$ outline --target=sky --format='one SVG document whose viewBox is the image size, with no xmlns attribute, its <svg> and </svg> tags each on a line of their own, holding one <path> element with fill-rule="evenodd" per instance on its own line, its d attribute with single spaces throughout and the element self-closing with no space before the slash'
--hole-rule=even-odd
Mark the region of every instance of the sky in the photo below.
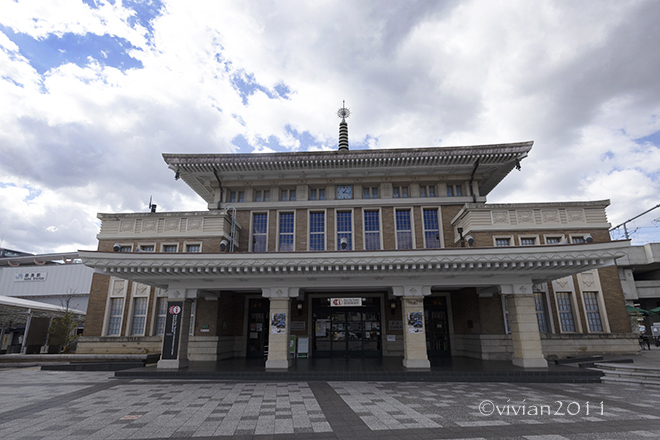
<svg viewBox="0 0 660 440">
<path fill-rule="evenodd" d="M 206 204 L 167 168 L 161 153 L 237 153 L 336 150 L 339 121 L 335 113 L 344 99 L 352 114 L 348 121 L 350 149 L 460 146 L 535 141 L 530 155 L 487 198 L 492 203 L 611 200 L 607 216 L 613 227 L 660 204 L 660 25 L 660 2 L 652 0 L 572 1 L 487 0 L 435 1 L 272 1 L 0 0 L 0 247 L 36 253 L 97 249 L 98 212 L 147 212 L 150 196 L 160 211 L 206 210 Z M 660 207 L 627 225 L 634 245 L 660 241 Z M 625 238 L 620 227 L 611 238 Z"/>
</svg>

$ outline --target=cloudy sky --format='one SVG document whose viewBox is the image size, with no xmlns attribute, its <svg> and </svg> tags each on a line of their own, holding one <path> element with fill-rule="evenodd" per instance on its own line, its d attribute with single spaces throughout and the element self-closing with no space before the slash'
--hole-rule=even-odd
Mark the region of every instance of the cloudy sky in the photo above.
<svg viewBox="0 0 660 440">
<path fill-rule="evenodd" d="M 344 99 L 352 112 L 349 126 L 351 149 L 476 145 L 534 140 L 532 154 L 489 196 L 489 202 L 570 201 L 610 199 L 609 221 L 616 225 L 660 203 L 660 34 L 658 1 L 513 1 L 284 1 L 258 2 L 200 1 L 0 0 L 0 246 L 32 253 L 96 249 L 97 212 L 145 211 L 151 195 L 161 211 L 205 210 L 205 204 L 165 166 L 160 153 L 301 151 L 336 148 L 338 131 L 336 111 Z M 635 244 L 660 240 L 659 208 L 629 225 Z"/>
</svg>

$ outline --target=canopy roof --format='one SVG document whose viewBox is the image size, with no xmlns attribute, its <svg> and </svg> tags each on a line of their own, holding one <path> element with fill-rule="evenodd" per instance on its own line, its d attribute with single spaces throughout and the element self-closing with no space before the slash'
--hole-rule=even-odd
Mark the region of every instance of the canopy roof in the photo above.
<svg viewBox="0 0 660 440">
<path fill-rule="evenodd" d="M 30 313 L 33 317 L 46 318 L 59 318 L 64 316 L 67 312 L 61 307 L 45 303 L 18 298 L 5 296 L 0 296 L 0 327 L 7 328 L 10 324 L 14 326 L 18 325 L 25 324 Z M 73 309 L 67 310 L 74 315 L 78 320 L 84 320 L 85 312 Z"/>
</svg>

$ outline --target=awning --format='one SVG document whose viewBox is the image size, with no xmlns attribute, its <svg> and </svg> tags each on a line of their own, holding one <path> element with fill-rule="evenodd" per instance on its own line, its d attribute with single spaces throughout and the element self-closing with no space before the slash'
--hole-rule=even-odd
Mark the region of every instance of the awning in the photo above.
<svg viewBox="0 0 660 440">
<path fill-rule="evenodd" d="M 62 318 L 67 312 L 61 307 L 45 303 L 18 298 L 5 296 L 0 296 L 0 327 L 6 328 L 10 326 L 24 325 L 31 313 L 33 317 L 40 318 Z M 75 319 L 79 321 L 84 321 L 85 317 L 85 313 L 81 311 L 73 309 L 69 309 L 69 313 L 73 314 Z"/>
<path fill-rule="evenodd" d="M 652 310 L 659 310 L 655 312 L 648 311 L 628 305 L 626 305 L 626 309 L 628 313 L 635 313 L 635 312 L 645 316 L 649 316 L 660 312 L 660 307 Z"/>
</svg>

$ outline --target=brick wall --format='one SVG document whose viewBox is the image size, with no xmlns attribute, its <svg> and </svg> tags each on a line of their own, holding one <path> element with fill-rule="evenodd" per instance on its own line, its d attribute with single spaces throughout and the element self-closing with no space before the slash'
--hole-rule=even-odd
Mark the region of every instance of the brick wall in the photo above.
<svg viewBox="0 0 660 440">
<path fill-rule="evenodd" d="M 84 336 L 101 336 L 102 332 L 102 327 L 105 314 L 105 310 L 109 288 L 110 276 L 95 273 L 92 278 L 89 300 L 86 317 L 85 326 L 83 333 Z"/>
</svg>

